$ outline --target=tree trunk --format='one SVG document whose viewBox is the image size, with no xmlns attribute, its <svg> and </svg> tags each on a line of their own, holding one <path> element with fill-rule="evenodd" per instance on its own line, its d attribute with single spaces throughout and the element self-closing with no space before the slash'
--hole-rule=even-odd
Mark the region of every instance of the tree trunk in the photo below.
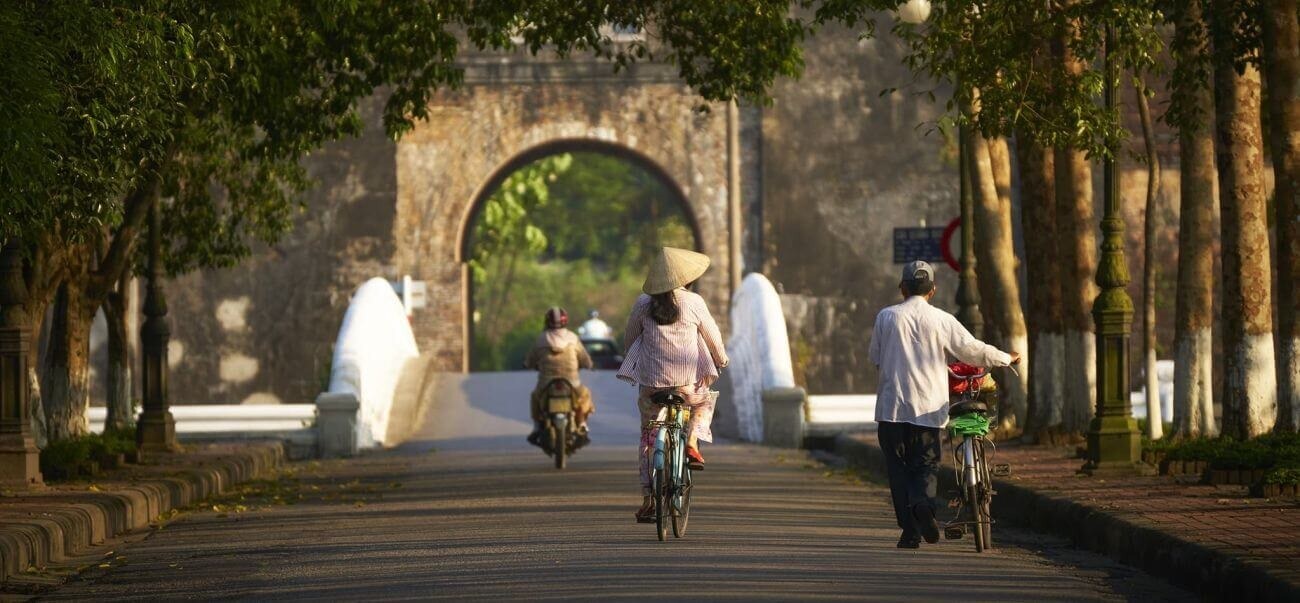
<svg viewBox="0 0 1300 603">
<path fill-rule="evenodd" d="M 1091 307 L 1096 294 L 1095 276 L 1097 247 L 1093 225 L 1093 208 L 1091 166 L 1082 151 L 1066 148 L 1056 149 L 1054 160 L 1055 194 L 1057 207 L 1056 230 L 1062 298 L 1062 320 L 1064 328 L 1064 387 L 1065 397 L 1062 414 L 1062 429 L 1070 434 L 1082 434 L 1087 428 L 1094 413 L 1096 390 L 1096 352 Z"/>
<path fill-rule="evenodd" d="M 1056 236 L 1062 283 L 1062 317 L 1065 330 L 1064 358 L 1065 396 L 1062 419 L 1062 429 L 1070 434 L 1080 435 L 1086 431 L 1095 412 L 1096 388 L 1096 346 L 1091 308 L 1097 293 L 1095 278 L 1098 250 L 1094 220 L 1094 204 L 1090 163 L 1083 151 L 1067 147 L 1055 149 L 1054 166 L 1056 213 Z M 1070 44 L 1077 33 L 1072 25 L 1070 30 L 1052 41 L 1052 53 L 1067 73 L 1078 76 L 1087 66 L 1073 55 Z"/>
<path fill-rule="evenodd" d="M 1156 440 L 1163 438 L 1163 420 L 1157 370 L 1156 335 L 1156 276 L 1155 243 L 1158 225 L 1158 199 L 1161 175 L 1160 163 L 1156 148 L 1154 129 L 1148 103 L 1146 86 L 1140 80 L 1134 85 L 1145 146 L 1148 169 L 1148 177 L 1144 223 L 1143 310 L 1143 343 L 1145 362 L 1145 388 L 1148 423 L 1147 437 Z"/>
<path fill-rule="evenodd" d="M 1004 349 L 1020 353 L 1024 363 L 1028 357 L 1028 343 L 1020 300 L 1017 271 L 1019 262 L 1015 256 L 1011 218 L 1009 150 L 1004 139 L 988 140 L 975 131 L 967 137 L 967 155 L 971 161 L 972 184 L 974 188 L 974 211 L 978 280 L 981 286 L 981 306 L 987 310 L 986 334 L 991 324 L 999 336 L 995 344 Z M 1025 425 L 1027 405 L 1027 372 L 1020 372 L 1019 377 L 1006 370 L 998 379 L 1001 398 L 999 428 L 1003 434 L 1013 434 Z M 999 194 L 999 183 L 1005 185 L 1006 195 Z M 1001 179 L 995 174 L 1005 172 Z"/>
<path fill-rule="evenodd" d="M 1189 85 L 1191 112 L 1201 116 L 1199 124 L 1185 124 L 1179 127 L 1181 197 L 1175 329 L 1174 421 L 1176 434 L 1181 437 L 1212 436 L 1218 432 L 1214 416 L 1213 363 L 1213 299 L 1215 284 L 1213 275 L 1216 203 L 1214 143 L 1209 118 L 1213 116 L 1213 101 L 1210 80 Z M 1174 36 L 1195 42 L 1177 60 L 1181 62 L 1197 61 L 1208 52 L 1199 2 L 1191 2 L 1180 16 Z"/>
<path fill-rule="evenodd" d="M 46 353 L 44 379 L 42 386 L 44 408 L 46 416 L 49 441 L 59 441 L 88 433 L 87 411 L 89 406 L 90 384 L 89 339 L 92 315 L 88 317 L 83 305 L 82 279 L 68 279 L 60 288 L 55 301 L 49 347 Z"/>
<path fill-rule="evenodd" d="M 130 302 L 133 290 L 130 272 L 126 272 L 113 291 L 108 294 L 102 307 L 104 312 L 108 330 L 107 345 L 107 412 L 104 430 L 109 431 L 130 429 L 135 424 L 135 416 L 132 392 L 130 343 L 128 321 Z"/>
<path fill-rule="evenodd" d="M 1224 302 L 1222 306 L 1226 357 L 1223 417 L 1224 432 L 1235 437 L 1248 437 L 1267 432 L 1275 424 L 1277 407 L 1277 385 L 1272 333 L 1269 241 L 1264 187 L 1260 111 L 1260 74 L 1252 64 L 1239 73 L 1233 66 L 1231 59 L 1234 49 L 1226 36 L 1215 37 L 1216 53 L 1223 53 L 1215 65 L 1217 156 L 1220 189 Z M 1220 14 L 1226 13 L 1227 0 L 1219 0 Z"/>
<path fill-rule="evenodd" d="M 1272 130 L 1270 134 L 1275 196 L 1278 288 L 1277 346 L 1278 410 L 1276 430 L 1300 431 L 1300 331 L 1295 316 L 1300 309 L 1300 293 L 1295 288 L 1300 276 L 1300 214 L 1296 211 L 1300 201 L 1300 36 L 1297 0 L 1267 0 L 1264 15 L 1264 58 L 1268 108 Z"/>
<path fill-rule="evenodd" d="M 1029 376 L 1029 394 L 1026 433 L 1038 441 L 1041 431 L 1061 425 L 1064 394 L 1064 331 L 1062 322 L 1060 268 L 1056 255 L 1056 213 L 1054 183 L 1053 151 L 1043 147 L 1027 134 L 1018 132 L 1015 146 L 1021 185 L 1021 218 L 1025 249 L 1027 310 L 1026 324 L 1030 337 L 1031 358 L 1026 372 Z"/>
</svg>

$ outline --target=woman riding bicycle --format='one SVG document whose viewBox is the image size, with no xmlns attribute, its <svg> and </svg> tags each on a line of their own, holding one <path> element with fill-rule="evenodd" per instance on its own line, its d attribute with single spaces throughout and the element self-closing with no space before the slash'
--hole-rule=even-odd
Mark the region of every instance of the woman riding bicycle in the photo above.
<svg viewBox="0 0 1300 603">
<path fill-rule="evenodd" d="M 638 406 L 642 426 L 640 444 L 640 474 L 643 502 L 636 514 L 637 522 L 653 522 L 654 510 L 649 468 L 654 432 L 646 425 L 656 417 L 658 410 L 651 402 L 651 396 L 662 391 L 674 390 L 683 395 L 691 409 L 686 452 L 693 470 L 703 469 L 704 460 L 698 449 L 698 440 L 712 442 L 710 426 L 717 397 L 709 389 L 719 376 L 718 370 L 729 363 L 719 329 L 701 296 L 687 289 L 708 269 L 710 261 L 706 255 L 666 246 L 652 262 L 643 290 L 632 308 L 624 336 L 624 345 L 627 352 L 617 377 L 639 386 Z"/>
</svg>

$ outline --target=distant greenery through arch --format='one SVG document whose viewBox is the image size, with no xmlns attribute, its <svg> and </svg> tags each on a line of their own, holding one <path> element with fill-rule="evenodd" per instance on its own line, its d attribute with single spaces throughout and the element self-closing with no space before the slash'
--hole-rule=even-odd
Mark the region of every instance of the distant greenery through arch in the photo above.
<svg viewBox="0 0 1300 603">
<path fill-rule="evenodd" d="M 589 309 L 598 309 L 603 319 L 620 333 L 631 304 L 639 293 L 649 256 L 659 245 L 696 248 L 691 222 L 676 194 L 652 173 L 630 161 L 611 155 L 593 152 L 573 152 L 545 156 L 511 173 L 485 203 L 472 228 L 470 267 L 472 275 L 472 371 L 516 370 L 522 367 L 522 359 L 542 328 L 542 314 L 548 306 L 558 305 L 569 310 L 573 329 L 583 322 Z"/>
</svg>

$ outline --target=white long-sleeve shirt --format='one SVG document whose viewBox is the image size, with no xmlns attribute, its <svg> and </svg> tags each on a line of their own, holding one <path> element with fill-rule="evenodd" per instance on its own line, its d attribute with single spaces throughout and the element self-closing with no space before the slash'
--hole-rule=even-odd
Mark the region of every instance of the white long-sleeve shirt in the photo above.
<svg viewBox="0 0 1300 603">
<path fill-rule="evenodd" d="M 975 338 L 953 315 L 932 306 L 921 296 L 911 296 L 902 303 L 882 309 L 877 316 L 869 349 L 870 361 L 878 367 L 880 380 L 876 403 L 876 421 L 909 423 L 929 427 L 942 427 L 947 424 L 949 392 L 947 368 L 950 357 L 980 367 L 1008 366 L 1011 361 L 1010 355 Z"/>
</svg>

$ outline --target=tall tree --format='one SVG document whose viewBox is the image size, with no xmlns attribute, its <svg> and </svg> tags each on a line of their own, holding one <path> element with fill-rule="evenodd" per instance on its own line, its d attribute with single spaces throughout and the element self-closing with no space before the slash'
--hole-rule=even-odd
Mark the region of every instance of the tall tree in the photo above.
<svg viewBox="0 0 1300 603">
<path fill-rule="evenodd" d="M 1168 6 L 1175 28 L 1171 50 L 1175 66 L 1170 80 L 1171 104 L 1165 120 L 1178 129 L 1180 150 L 1180 220 L 1175 329 L 1174 428 L 1177 435 L 1187 437 L 1217 434 L 1214 411 L 1213 364 L 1213 314 L 1216 198 L 1214 145 L 1212 120 L 1214 111 L 1210 70 L 1209 33 L 1202 15 L 1201 2 L 1176 2 Z"/>
<path fill-rule="evenodd" d="M 104 301 L 103 310 L 107 331 L 106 345 L 107 350 L 106 407 L 105 431 L 131 429 L 135 423 L 132 372 L 131 336 L 129 315 L 133 309 L 134 283 L 130 273 L 125 273 Z"/>
<path fill-rule="evenodd" d="M 1224 352 L 1226 357 L 1223 408 L 1223 432 L 1238 437 L 1251 437 L 1271 430 L 1276 420 L 1277 396 L 1271 309 L 1271 278 L 1261 130 L 1261 84 L 1259 72 L 1253 62 L 1255 45 L 1248 41 L 1254 26 L 1250 9 L 1230 0 L 1213 0 L 1212 25 L 1215 60 L 1216 151 L 1222 219 Z"/>
<path fill-rule="evenodd" d="M 977 132 L 972 132 L 966 139 L 975 196 L 974 212 L 976 241 L 976 252 L 982 306 L 987 317 L 985 325 L 986 335 L 991 326 L 996 334 L 995 342 L 1004 349 L 1020 353 L 1024 362 L 1028 362 L 1028 344 L 1020 298 L 1018 274 L 1019 263 L 1014 251 L 1011 216 L 1009 152 L 1004 138 L 988 140 Z M 1003 402 L 999 428 L 1008 433 L 1024 427 L 1027 408 L 1027 372 L 1019 371 L 1020 379 L 1008 371 L 999 380 Z M 999 189 L 999 183 L 1004 185 L 1005 195 Z M 997 176 L 997 172 L 1005 172 L 1002 179 Z"/>
<path fill-rule="evenodd" d="M 1161 170 L 1155 139 L 1154 125 L 1147 98 L 1148 91 L 1139 76 L 1135 81 L 1135 95 L 1138 106 L 1148 169 L 1143 237 L 1144 256 L 1143 269 L 1143 342 L 1146 404 L 1148 423 L 1147 436 L 1154 440 L 1162 438 L 1164 418 L 1162 414 L 1157 367 L 1156 314 L 1156 241 L 1158 229 L 1158 201 L 1160 192 Z"/>
<path fill-rule="evenodd" d="M 1277 357 L 1279 387 L 1277 429 L 1287 431 L 1300 431 L 1300 328 L 1295 317 L 1300 310 L 1300 292 L 1296 289 L 1300 276 L 1300 36 L 1297 0 L 1268 0 L 1264 3 L 1263 26 L 1264 41 L 1262 45 L 1269 121 L 1272 127 L 1269 136 L 1274 178 L 1278 282 Z"/>
<path fill-rule="evenodd" d="M 1084 151 L 1070 145 L 1057 146 L 1054 160 L 1057 210 L 1057 243 L 1062 265 L 1062 313 L 1065 326 L 1065 366 L 1075 369 L 1066 371 L 1065 398 L 1062 418 L 1064 431 L 1082 434 L 1094 413 L 1096 390 L 1096 355 L 1092 303 L 1097 294 L 1095 279 L 1097 248 L 1093 216 L 1094 208 L 1091 165 Z M 1061 90 L 1076 86 L 1086 73 L 1086 62 L 1076 54 L 1075 46 L 1081 35 L 1079 17 L 1067 20 L 1065 28 L 1052 41 L 1052 51 L 1060 65 Z"/>
<path fill-rule="evenodd" d="M 1054 178 L 1054 152 L 1044 147 L 1028 132 L 1018 132 L 1015 146 L 1021 185 L 1021 225 L 1026 251 L 1026 318 L 1032 355 L 1028 370 L 1030 390 L 1029 413 L 1026 425 L 1027 435 L 1037 439 L 1042 431 L 1061 424 L 1064 395 L 1064 328 L 1062 315 L 1060 267 L 1055 253 L 1041 252 L 1055 249 L 1056 213 Z"/>
</svg>

